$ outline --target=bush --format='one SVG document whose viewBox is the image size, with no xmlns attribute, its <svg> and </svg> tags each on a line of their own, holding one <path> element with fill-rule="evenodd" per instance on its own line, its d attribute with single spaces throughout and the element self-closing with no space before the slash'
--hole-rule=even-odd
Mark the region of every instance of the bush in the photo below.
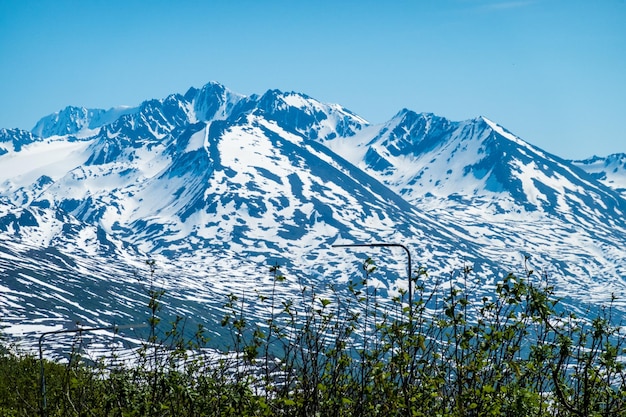
<svg viewBox="0 0 626 417">
<path fill-rule="evenodd" d="M 269 269 L 275 284 L 271 294 L 259 294 L 247 301 L 232 295 L 227 298 L 222 325 L 231 336 L 231 344 L 218 354 L 209 354 L 202 326 L 191 339 L 184 336 L 184 319 L 177 316 L 163 333 L 159 307 L 165 292 L 149 287 L 148 337 L 136 351 L 136 366 L 83 360 L 77 353 L 65 364 L 44 361 L 47 389 L 47 415 L 54 416 L 504 416 L 626 416 L 626 375 L 624 368 L 623 330 L 612 322 L 613 304 L 604 307 L 596 318 L 586 320 L 559 310 L 553 289 L 529 270 L 523 278 L 510 275 L 496 285 L 494 294 L 478 299 L 470 283 L 472 270 L 461 271 L 461 278 L 444 283 L 433 281 L 424 269 L 419 269 L 413 278 L 416 291 L 411 303 L 403 292 L 389 302 L 367 285 L 376 268 L 370 258 L 363 264 L 363 276 L 341 288 L 332 285 L 319 292 L 301 283 L 297 299 L 278 299 L 276 289 L 285 279 L 277 265 Z M 0 415 L 15 416 L 42 414 L 38 359 L 3 348 L 0 352 Z M 254 322 L 246 312 L 253 307 L 268 314 Z"/>
</svg>

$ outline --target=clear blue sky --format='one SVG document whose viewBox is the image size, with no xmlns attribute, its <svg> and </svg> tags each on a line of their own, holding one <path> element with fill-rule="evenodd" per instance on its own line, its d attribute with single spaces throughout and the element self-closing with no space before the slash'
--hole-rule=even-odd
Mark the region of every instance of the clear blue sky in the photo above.
<svg viewBox="0 0 626 417">
<path fill-rule="evenodd" d="M 177 1 L 99 0 L 0 0 L 0 127 L 31 129 L 39 118 L 70 105 L 104 108 L 120 105 L 136 105 L 147 98 L 159 98 L 216 80 L 239 94 L 262 93 L 271 88 L 305 93 L 321 101 L 339 103 L 374 123 L 385 122 L 403 107 L 419 112 L 432 112 L 456 121 L 485 115 L 529 142 L 559 156 L 575 159 L 626 151 L 626 0 L 419 0 L 353 1 L 297 0 L 272 1 L 252 0 Z"/>
</svg>

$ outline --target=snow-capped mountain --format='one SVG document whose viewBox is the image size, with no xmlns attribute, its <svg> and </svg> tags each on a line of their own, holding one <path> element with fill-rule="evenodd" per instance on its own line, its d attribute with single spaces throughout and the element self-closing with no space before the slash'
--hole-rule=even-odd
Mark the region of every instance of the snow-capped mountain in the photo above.
<svg viewBox="0 0 626 417">
<path fill-rule="evenodd" d="M 449 271 L 471 264 L 482 283 L 477 292 L 489 292 L 502 274 L 521 271 L 523 255 L 533 255 L 533 268 L 544 270 L 571 307 L 580 311 L 609 299 L 611 294 L 626 297 L 626 200 L 614 189 L 579 167 L 530 145 L 484 117 L 457 123 L 438 116 L 403 110 L 384 125 L 373 125 L 341 106 L 321 103 L 303 94 L 271 90 L 262 95 L 241 96 L 214 82 L 202 88 L 143 102 L 138 107 L 106 110 L 70 107 L 40 120 L 32 131 L 0 130 L 0 309 L 13 334 L 30 322 L 63 327 L 78 319 L 86 325 L 138 320 L 142 313 L 139 275 L 146 278 L 141 262 L 148 257 L 158 259 L 158 283 L 168 290 L 167 306 L 175 313 L 215 323 L 226 293 L 251 293 L 271 285 L 265 269 L 276 262 L 286 266 L 291 280 L 280 289 L 284 297 L 297 292 L 300 279 L 323 288 L 325 283 L 341 283 L 357 271 L 353 264 L 368 253 L 386 265 L 375 279 L 383 294 L 391 295 L 406 287 L 405 258 L 394 252 L 333 250 L 332 243 L 394 242 L 408 245 L 417 263 L 428 267 L 432 274 L 455 278 Z M 616 305 L 624 310 L 625 298 Z"/>
<path fill-rule="evenodd" d="M 560 158 L 550 155 L 518 138 L 500 126 L 484 117 L 456 123 L 431 114 L 417 114 L 408 110 L 403 110 L 381 128 L 377 127 L 374 135 L 370 132 L 365 133 L 357 139 L 343 138 L 332 141 L 326 145 L 369 173 L 380 179 L 410 202 L 415 203 L 421 200 L 425 194 L 445 198 L 455 196 L 471 199 L 491 199 L 496 211 L 508 211 L 502 205 L 512 201 L 523 210 L 549 212 L 555 214 L 567 214 L 573 212 L 607 211 L 606 203 L 613 215 L 620 215 L 624 209 L 624 201 L 616 197 L 612 191 L 595 182 Z M 356 141 L 358 152 L 353 152 Z"/>
<path fill-rule="evenodd" d="M 626 198 L 626 153 L 619 153 L 610 155 L 606 157 L 601 157 L 595 156 L 586 160 L 572 161 L 572 163 L 590 174 L 605 185 L 621 193 L 622 196 Z"/>
</svg>

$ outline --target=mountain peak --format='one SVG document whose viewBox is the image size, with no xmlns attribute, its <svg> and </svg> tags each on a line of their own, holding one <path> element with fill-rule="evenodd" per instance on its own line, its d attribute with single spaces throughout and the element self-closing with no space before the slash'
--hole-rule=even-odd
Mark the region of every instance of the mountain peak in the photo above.
<svg viewBox="0 0 626 417">
<path fill-rule="evenodd" d="M 63 109 L 40 119 L 31 131 L 34 135 L 45 138 L 52 136 L 59 136 L 81 134 L 88 134 L 93 130 L 110 123 L 114 121 L 123 115 L 131 113 L 137 110 L 137 108 L 128 106 L 119 106 L 108 109 L 110 110 L 98 109 L 89 109 L 84 107 L 68 106 Z"/>
<path fill-rule="evenodd" d="M 39 120 L 31 132 L 39 137 L 48 137 L 56 135 L 60 136 L 77 133 L 83 129 L 89 127 L 90 120 L 105 112 L 101 109 L 89 109 L 82 107 L 68 106 L 57 112 L 51 114 Z"/>
<path fill-rule="evenodd" d="M 209 82 L 200 89 L 190 89 L 184 96 L 186 100 L 190 102 L 194 112 L 196 120 L 206 121 L 217 120 L 223 120 L 230 116 L 235 107 L 245 96 L 233 92 L 221 84 L 216 82 Z"/>
</svg>

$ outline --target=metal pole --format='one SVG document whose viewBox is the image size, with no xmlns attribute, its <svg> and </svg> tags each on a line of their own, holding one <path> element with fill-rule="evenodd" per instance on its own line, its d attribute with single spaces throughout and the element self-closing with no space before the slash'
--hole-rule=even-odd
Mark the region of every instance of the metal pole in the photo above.
<svg viewBox="0 0 626 417">
<path fill-rule="evenodd" d="M 75 333 L 90 332 L 100 330 L 115 330 L 131 328 L 140 328 L 147 327 L 147 324 L 137 324 L 139 325 L 128 324 L 130 325 L 116 326 L 95 327 L 89 328 L 65 329 L 61 330 L 44 332 L 40 335 L 38 343 L 40 366 L 40 379 L 42 400 L 41 401 L 41 413 L 42 417 L 47 417 L 47 406 L 46 389 L 45 370 L 43 358 L 43 349 L 42 347 L 44 338 L 48 335 L 67 333 Z"/>
<path fill-rule="evenodd" d="M 358 247 L 399 247 L 403 249 L 407 254 L 408 286 L 408 290 L 409 312 L 412 312 L 412 301 L 413 297 L 412 284 L 411 257 L 409 249 L 405 245 L 396 243 L 371 243 L 367 244 L 363 243 L 358 243 L 354 244 L 335 244 L 331 247 L 341 248 Z"/>
</svg>

